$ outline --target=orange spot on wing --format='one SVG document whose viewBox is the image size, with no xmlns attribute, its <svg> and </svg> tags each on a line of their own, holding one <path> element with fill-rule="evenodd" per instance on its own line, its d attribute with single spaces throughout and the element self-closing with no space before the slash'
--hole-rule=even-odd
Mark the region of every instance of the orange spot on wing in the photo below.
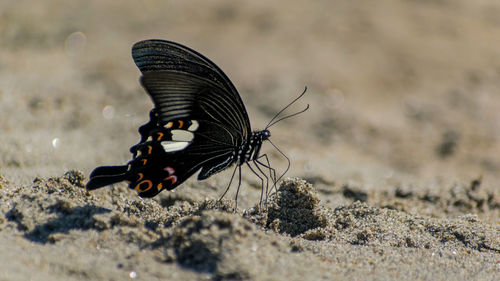
<svg viewBox="0 0 500 281">
<path fill-rule="evenodd" d="M 139 181 L 143 179 L 142 178 L 144 177 L 144 174 L 142 173 L 138 173 L 139 178 L 135 181 Z"/>
<path fill-rule="evenodd" d="M 147 159 L 143 159 L 141 160 L 143 163 L 143 165 L 146 165 L 147 161 Z"/>
<path fill-rule="evenodd" d="M 162 138 L 164 134 L 160 132 L 158 134 L 157 141 L 160 141 Z"/>
<path fill-rule="evenodd" d="M 151 154 L 152 150 L 152 146 L 148 145 L 148 154 Z"/>
<path fill-rule="evenodd" d="M 158 191 L 160 191 L 163 187 L 162 183 L 159 183 L 157 186 Z"/>
<path fill-rule="evenodd" d="M 139 193 L 148 191 L 153 185 L 151 181 L 152 180 L 144 180 L 137 184 L 135 188 L 138 193 L 139 191 Z M 143 185 L 148 185 L 144 188 L 142 188 Z"/>
<path fill-rule="evenodd" d="M 184 122 L 180 120 L 178 121 L 179 123 L 179 128 L 182 128 L 184 124 Z"/>
<path fill-rule="evenodd" d="M 168 122 L 165 126 L 167 129 L 172 127 L 173 126 L 173 122 Z"/>
</svg>

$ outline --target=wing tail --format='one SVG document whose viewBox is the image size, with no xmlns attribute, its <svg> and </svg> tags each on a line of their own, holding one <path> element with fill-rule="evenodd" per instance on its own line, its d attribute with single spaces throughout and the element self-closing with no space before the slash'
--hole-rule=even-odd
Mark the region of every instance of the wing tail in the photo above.
<svg viewBox="0 0 500 281">
<path fill-rule="evenodd" d="M 91 173 L 89 181 L 86 186 L 87 190 L 93 190 L 108 185 L 126 180 L 128 177 L 127 169 L 128 170 L 127 164 L 122 166 L 106 166 L 98 167 Z"/>
</svg>

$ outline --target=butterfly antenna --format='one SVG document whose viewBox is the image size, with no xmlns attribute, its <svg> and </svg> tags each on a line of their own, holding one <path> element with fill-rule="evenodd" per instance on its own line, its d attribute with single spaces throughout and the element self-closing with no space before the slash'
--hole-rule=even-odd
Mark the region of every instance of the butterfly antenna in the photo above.
<svg viewBox="0 0 500 281">
<path fill-rule="evenodd" d="M 309 104 L 307 104 L 306 108 L 300 111 L 295 113 L 281 118 L 275 121 L 266 127 L 266 129 L 267 129 L 277 123 L 285 119 L 287 119 L 291 117 L 293 117 L 302 113 L 308 110 L 309 108 Z"/>
<path fill-rule="evenodd" d="M 273 122 L 276 118 L 294 103 L 298 100 L 305 94 L 307 90 L 307 86 L 306 86 L 303 92 L 296 98 L 286 106 L 282 109 L 271 119 L 266 127 L 266 129 L 273 125 L 273 124 L 286 118 L 291 117 L 297 114 L 301 113 L 306 110 L 309 106 L 304 110 L 291 116 L 285 117 L 275 122 Z"/>
<path fill-rule="evenodd" d="M 268 139 L 267 141 L 269 141 L 276 150 L 284 157 L 285 157 L 288 162 L 287 168 L 286 169 L 280 177 L 275 181 L 276 183 L 280 181 L 283 176 L 287 173 L 290 167 L 291 163 L 290 159 L 273 143 Z"/>
</svg>

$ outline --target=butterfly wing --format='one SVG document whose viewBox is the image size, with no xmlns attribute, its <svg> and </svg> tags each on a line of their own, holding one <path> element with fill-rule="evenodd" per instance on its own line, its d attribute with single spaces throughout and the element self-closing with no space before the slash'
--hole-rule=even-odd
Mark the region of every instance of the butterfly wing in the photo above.
<svg viewBox="0 0 500 281">
<path fill-rule="evenodd" d="M 126 180 L 129 181 L 129 187 L 136 190 L 141 197 L 153 197 L 164 189 L 171 190 L 181 184 L 200 169 L 199 179 L 204 179 L 215 173 L 228 167 L 234 162 L 234 149 L 231 145 L 231 137 L 228 131 L 220 130 L 219 124 L 202 121 L 189 120 L 185 119 L 167 123 L 164 127 L 157 126 L 148 132 L 149 136 L 146 140 L 134 146 L 134 157 L 127 165 L 119 166 L 104 166 L 96 168 L 91 174 L 86 189 L 91 190 L 110 184 Z"/>
<path fill-rule="evenodd" d="M 204 172 L 206 166 L 212 169 L 224 169 L 233 163 L 233 149 L 230 143 L 221 143 L 222 137 L 214 138 L 212 132 L 218 129 L 219 124 L 185 119 L 167 123 L 166 127 L 156 129 L 152 131 L 150 137 L 144 142 L 137 145 L 137 157 L 130 161 L 127 173 L 130 188 L 136 189 L 141 197 L 152 197 L 164 189 L 171 190 L 179 185 L 202 168 L 202 173 L 210 173 L 209 169 Z M 229 133 L 219 132 L 219 134 L 226 135 L 226 141 L 230 141 Z"/>
<path fill-rule="evenodd" d="M 161 125 L 170 121 L 193 116 L 196 118 L 219 123 L 239 135 L 242 140 L 247 140 L 251 133 L 250 122 L 244 105 L 236 89 L 229 79 L 214 63 L 194 50 L 173 42 L 162 40 L 147 40 L 136 43 L 131 50 L 134 61 L 142 73 L 141 83 L 151 97 L 155 105 Z"/>
<path fill-rule="evenodd" d="M 226 155 L 217 156 L 210 154 L 216 151 L 237 150 L 242 144 L 247 142 L 251 132 L 250 122 L 244 105 L 237 91 L 229 79 L 214 63 L 194 50 L 173 42 L 161 40 L 147 40 L 136 43 L 132 49 L 132 57 L 142 73 L 141 83 L 154 102 L 158 120 L 158 124 L 160 127 L 173 121 L 188 118 L 199 122 L 201 128 L 194 134 L 198 136 L 190 147 L 198 149 L 204 148 L 204 154 L 211 159 L 206 162 L 198 178 L 203 179 L 225 168 L 228 160 Z M 191 148 L 184 152 L 191 152 Z"/>
</svg>

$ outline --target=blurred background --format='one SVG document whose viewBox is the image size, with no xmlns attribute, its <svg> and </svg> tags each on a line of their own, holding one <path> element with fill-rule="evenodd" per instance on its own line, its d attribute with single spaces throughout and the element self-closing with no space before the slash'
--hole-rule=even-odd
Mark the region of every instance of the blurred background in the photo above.
<svg viewBox="0 0 500 281">
<path fill-rule="evenodd" d="M 308 87 L 308 92 L 289 112 L 295 112 L 310 103 L 310 111 L 272 127 L 272 140 L 293 160 L 289 176 L 300 176 L 319 182 L 355 182 L 366 186 L 447 184 L 481 178 L 486 184 L 498 186 L 500 162 L 500 3 L 496 0 L 387 0 L 247 1 L 235 0 L 171 1 L 149 0 L 122 1 L 2 0 L 0 4 L 0 174 L 14 183 L 27 184 L 37 176 L 59 176 L 70 168 L 88 173 L 97 166 L 127 163 L 130 158 L 129 147 L 140 139 L 136 128 L 147 121 L 151 102 L 138 83 L 139 73 L 131 58 L 130 48 L 137 41 L 150 38 L 168 39 L 189 46 L 210 58 L 230 77 L 245 101 L 254 130 L 264 127 L 273 115 Z M 284 170 L 286 162 L 269 144 L 265 149 L 272 157 L 273 166 Z M 226 184 L 231 172 L 219 175 L 221 186 Z M 256 181 L 248 170 L 244 178 Z"/>
</svg>

